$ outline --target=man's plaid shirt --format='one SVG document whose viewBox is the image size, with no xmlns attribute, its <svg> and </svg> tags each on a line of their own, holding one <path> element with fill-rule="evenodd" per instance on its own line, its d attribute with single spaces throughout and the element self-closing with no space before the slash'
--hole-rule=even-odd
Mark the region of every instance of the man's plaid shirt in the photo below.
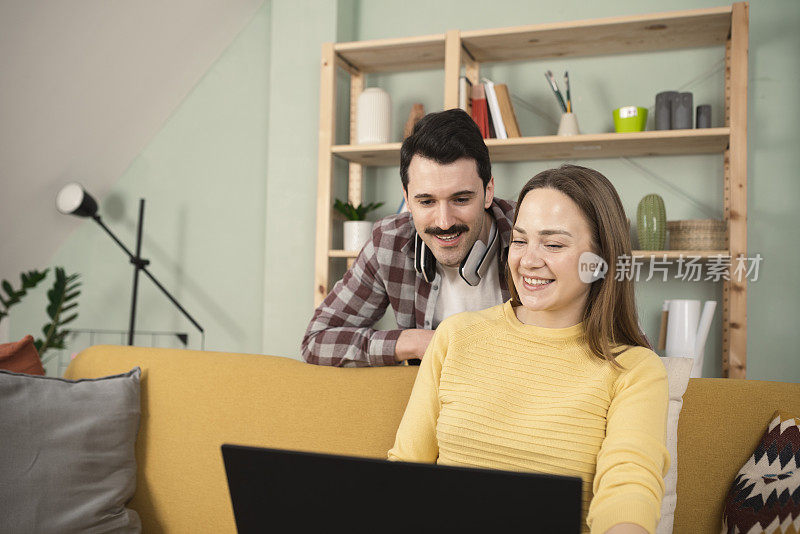
<svg viewBox="0 0 800 534">
<path fill-rule="evenodd" d="M 394 354 L 397 340 L 403 329 L 431 329 L 436 302 L 439 292 L 439 274 L 431 285 L 414 268 L 414 245 L 415 229 L 409 212 L 385 217 L 375 224 L 371 239 L 364 247 L 351 267 L 315 311 L 302 341 L 301 352 L 306 362 L 320 365 L 364 367 L 369 366 L 397 365 Z M 504 277 L 514 209 L 514 204 L 500 199 L 495 199 L 489 209 L 496 222 L 501 241 L 499 249 L 499 280 L 491 282 L 500 284 L 504 301 L 510 298 Z M 399 330 L 376 330 L 372 327 L 384 314 L 389 304 L 393 309 Z"/>
</svg>

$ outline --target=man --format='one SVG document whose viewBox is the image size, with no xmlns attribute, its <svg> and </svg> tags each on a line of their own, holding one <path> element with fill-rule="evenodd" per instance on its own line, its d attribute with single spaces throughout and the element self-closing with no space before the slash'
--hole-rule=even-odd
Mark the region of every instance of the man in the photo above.
<svg viewBox="0 0 800 534">
<path fill-rule="evenodd" d="M 503 276 L 513 217 L 513 204 L 494 198 L 494 185 L 488 151 L 477 125 L 467 113 L 458 108 L 424 116 L 402 145 L 400 170 L 404 197 L 410 212 L 385 217 L 375 224 L 372 235 L 352 266 L 314 313 L 301 344 L 302 357 L 309 363 L 338 366 L 373 366 L 390 365 L 422 357 L 439 323 L 453 313 L 483 309 L 503 302 L 510 297 Z M 393 308 L 398 329 L 382 331 L 372 328 L 384 314 L 388 305 Z"/>
</svg>

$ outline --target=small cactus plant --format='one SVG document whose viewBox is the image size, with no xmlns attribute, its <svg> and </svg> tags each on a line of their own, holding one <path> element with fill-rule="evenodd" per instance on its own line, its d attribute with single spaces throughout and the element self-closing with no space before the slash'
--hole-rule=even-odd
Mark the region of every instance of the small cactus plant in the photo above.
<svg viewBox="0 0 800 534">
<path fill-rule="evenodd" d="M 666 213 L 663 199 L 658 194 L 648 194 L 642 198 L 638 205 L 637 212 L 637 233 L 641 250 L 664 250 L 666 239 Z"/>
</svg>

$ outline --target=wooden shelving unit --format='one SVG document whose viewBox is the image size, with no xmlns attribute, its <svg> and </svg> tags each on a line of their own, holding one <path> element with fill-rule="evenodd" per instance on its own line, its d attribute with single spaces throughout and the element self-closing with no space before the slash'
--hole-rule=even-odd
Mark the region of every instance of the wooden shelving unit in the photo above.
<svg viewBox="0 0 800 534">
<path fill-rule="evenodd" d="M 317 221 L 314 301 L 317 306 L 330 290 L 330 261 L 352 260 L 358 252 L 331 249 L 333 167 L 334 157 L 349 161 L 348 194 L 350 202 L 361 203 L 363 166 L 399 166 L 400 143 L 373 145 L 354 145 L 356 133 L 356 104 L 368 73 L 434 69 L 444 70 L 444 109 L 458 107 L 458 80 L 463 71 L 472 83 L 478 83 L 481 64 L 487 63 L 653 51 L 714 46 L 724 48 L 726 64 L 725 87 L 725 126 L 721 128 L 579 135 L 570 137 L 544 136 L 486 141 L 493 162 L 694 154 L 724 154 L 723 204 L 727 231 L 727 249 L 707 251 L 633 251 L 637 260 L 700 256 L 703 262 L 723 255 L 734 259 L 747 257 L 747 121 L 748 3 L 740 1 L 732 5 L 716 8 L 462 32 L 455 30 L 435 35 L 344 43 L 327 43 L 322 46 L 321 71 Z M 723 323 L 723 376 L 737 378 L 746 377 L 747 279 L 734 280 L 732 271 L 728 280 L 723 281 L 722 317 Z M 350 143 L 335 146 L 336 78 L 341 70 L 350 76 Z"/>
<path fill-rule="evenodd" d="M 578 135 L 566 137 L 546 136 L 486 140 L 492 162 L 524 161 L 587 158 L 699 154 L 722 153 L 728 146 L 730 128 L 651 131 L 632 133 L 613 133 Z M 381 145 L 337 145 L 332 147 L 332 154 L 353 163 L 371 166 L 399 166 L 401 142 Z"/>
</svg>

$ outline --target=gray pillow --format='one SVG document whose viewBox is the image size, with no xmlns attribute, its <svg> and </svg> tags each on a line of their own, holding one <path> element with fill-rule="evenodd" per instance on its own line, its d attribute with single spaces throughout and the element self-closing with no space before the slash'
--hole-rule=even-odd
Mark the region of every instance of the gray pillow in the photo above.
<svg viewBox="0 0 800 534">
<path fill-rule="evenodd" d="M 0 370 L 0 511 L 0 532 L 29 533 L 114 532 L 141 532 L 141 522 L 136 512 L 124 507 L 134 494 L 136 470 L 134 448 L 140 417 L 140 368 L 136 367 L 128 373 L 95 379 L 72 380 L 22 374 Z"/>
</svg>

